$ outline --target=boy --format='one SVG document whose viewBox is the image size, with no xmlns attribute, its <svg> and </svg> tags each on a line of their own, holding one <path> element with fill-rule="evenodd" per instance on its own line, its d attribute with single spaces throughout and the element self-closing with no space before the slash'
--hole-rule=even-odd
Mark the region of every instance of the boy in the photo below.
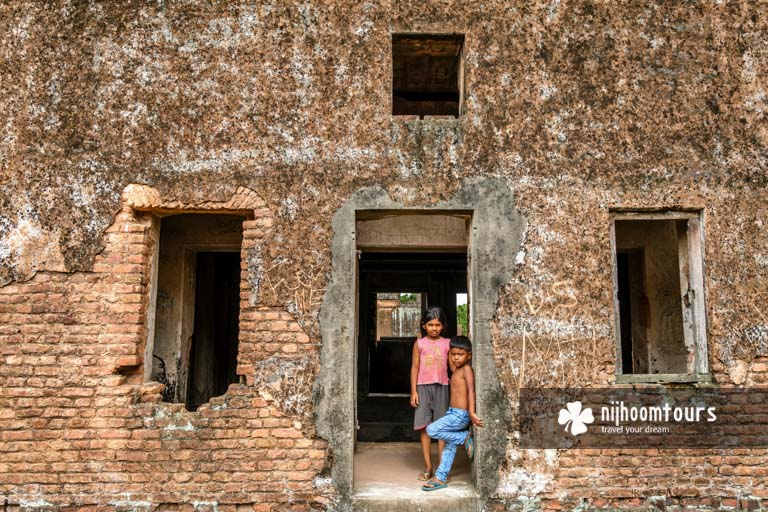
<svg viewBox="0 0 768 512">
<path fill-rule="evenodd" d="M 455 454 L 458 445 L 463 444 L 470 459 L 474 456 L 474 440 L 469 429 L 470 422 L 477 427 L 482 427 L 485 423 L 475 414 L 475 397 L 474 374 L 470 363 L 472 355 L 472 349 L 470 340 L 463 336 L 456 336 L 450 339 L 449 365 L 453 373 L 450 382 L 450 407 L 445 415 L 427 427 L 427 433 L 431 438 L 446 441 L 440 464 L 434 476 L 421 488 L 425 491 L 431 491 L 447 487 L 447 479 Z"/>
</svg>

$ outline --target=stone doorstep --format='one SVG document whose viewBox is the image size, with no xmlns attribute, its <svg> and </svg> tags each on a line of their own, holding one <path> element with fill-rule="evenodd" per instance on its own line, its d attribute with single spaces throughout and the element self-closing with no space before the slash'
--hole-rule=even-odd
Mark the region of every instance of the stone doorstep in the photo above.
<svg viewBox="0 0 768 512">
<path fill-rule="evenodd" d="M 353 508 L 354 512 L 480 512 L 482 509 L 480 500 L 478 496 L 459 496 L 439 493 L 447 491 L 447 488 L 430 492 L 419 491 L 425 496 L 412 497 L 408 496 L 386 497 L 375 497 L 362 495 L 354 495 L 352 499 Z"/>
<path fill-rule="evenodd" d="M 352 498 L 354 512 L 397 512 L 401 511 L 418 512 L 478 512 L 482 509 L 479 494 L 466 482 L 457 481 L 449 483 L 447 488 L 428 492 L 421 490 L 419 483 L 407 486 L 398 483 L 376 482 L 370 482 L 356 488 Z"/>
</svg>

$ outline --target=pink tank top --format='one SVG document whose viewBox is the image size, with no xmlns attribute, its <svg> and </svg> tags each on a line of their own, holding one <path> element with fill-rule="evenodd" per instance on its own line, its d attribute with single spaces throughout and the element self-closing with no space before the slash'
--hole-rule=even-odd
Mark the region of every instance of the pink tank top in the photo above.
<svg viewBox="0 0 768 512">
<path fill-rule="evenodd" d="M 435 341 L 431 341 L 426 336 L 417 340 L 419 355 L 419 367 L 417 385 L 437 383 L 445 385 L 449 384 L 447 371 L 448 361 L 448 355 L 450 348 L 450 341 L 446 338 L 441 338 Z"/>
</svg>

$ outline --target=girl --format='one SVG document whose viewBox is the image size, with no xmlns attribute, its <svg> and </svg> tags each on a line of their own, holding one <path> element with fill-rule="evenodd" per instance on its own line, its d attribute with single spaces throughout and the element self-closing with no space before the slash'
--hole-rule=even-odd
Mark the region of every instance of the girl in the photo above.
<svg viewBox="0 0 768 512">
<path fill-rule="evenodd" d="M 450 401 L 448 371 L 450 341 L 441 335 L 447 324 L 446 315 L 440 307 L 429 307 L 421 322 L 422 337 L 414 343 L 410 378 L 411 388 L 411 406 L 415 408 L 414 429 L 420 431 L 420 441 L 425 464 L 425 471 L 418 476 L 418 480 L 428 480 L 432 477 L 431 448 L 431 440 L 426 431 L 426 427 L 443 416 L 447 411 Z M 439 441 L 438 447 L 441 458 L 444 445 L 444 441 Z"/>
</svg>

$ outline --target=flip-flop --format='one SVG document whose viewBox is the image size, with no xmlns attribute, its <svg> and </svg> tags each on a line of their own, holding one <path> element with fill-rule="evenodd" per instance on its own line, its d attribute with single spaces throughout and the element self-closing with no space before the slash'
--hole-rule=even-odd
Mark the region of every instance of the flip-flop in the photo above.
<svg viewBox="0 0 768 512">
<path fill-rule="evenodd" d="M 471 430 L 469 430 L 464 446 L 467 452 L 467 456 L 471 461 L 473 459 L 475 450 L 475 445 L 473 436 Z"/>
<path fill-rule="evenodd" d="M 447 483 L 442 483 L 438 481 L 434 480 L 429 480 L 426 484 L 422 486 L 422 490 L 425 491 L 432 491 L 447 488 Z"/>
<path fill-rule="evenodd" d="M 417 478 L 417 480 L 422 481 L 429 481 L 432 476 L 433 475 L 429 472 L 425 471 L 425 472 L 419 474 Z"/>
</svg>

